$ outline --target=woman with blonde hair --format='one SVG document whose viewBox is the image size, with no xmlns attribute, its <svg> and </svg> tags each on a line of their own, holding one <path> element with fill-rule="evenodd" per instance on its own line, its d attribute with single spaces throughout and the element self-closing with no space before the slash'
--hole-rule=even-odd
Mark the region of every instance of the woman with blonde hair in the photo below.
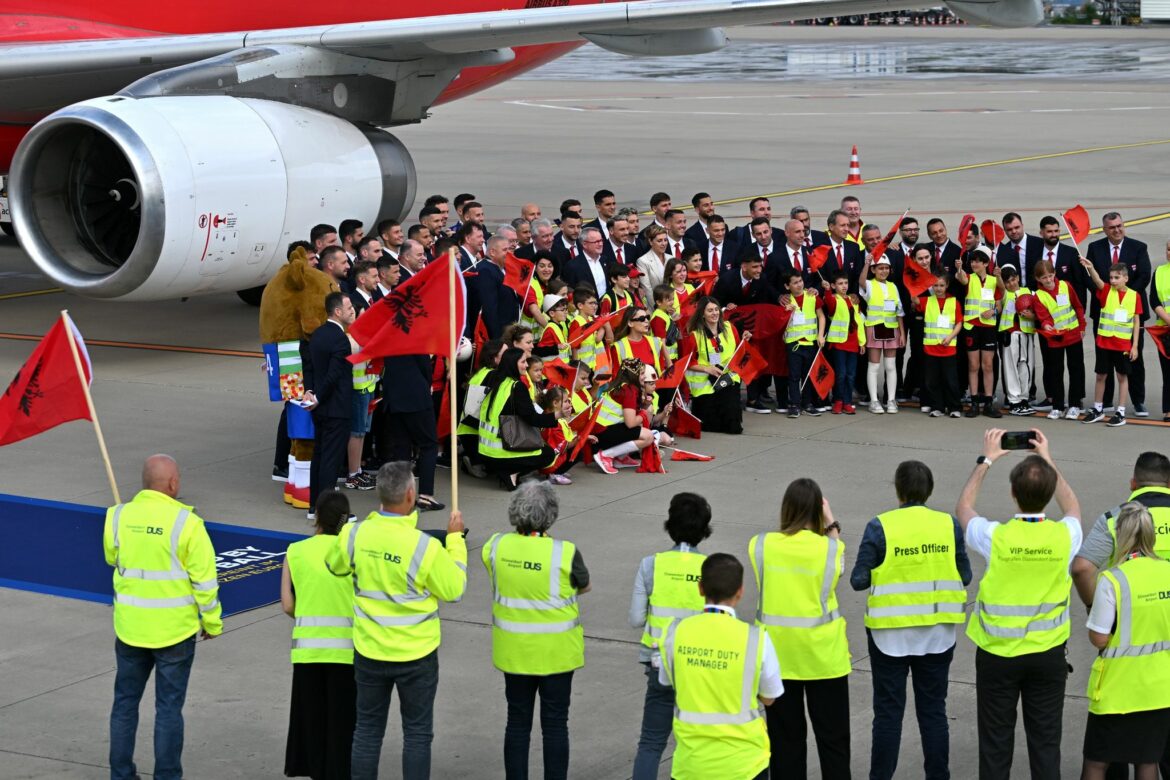
<svg viewBox="0 0 1170 780">
<path fill-rule="evenodd" d="M 1082 780 L 1103 780 L 1110 763 L 1135 764 L 1135 780 L 1156 780 L 1170 737 L 1170 597 L 1170 563 L 1154 554 L 1155 532 L 1151 513 L 1139 502 L 1123 504 L 1117 518 L 1114 565 L 1100 574 L 1087 624 L 1090 642 L 1100 652 L 1091 669 L 1088 685 L 1089 711 L 1084 738 Z"/>
</svg>

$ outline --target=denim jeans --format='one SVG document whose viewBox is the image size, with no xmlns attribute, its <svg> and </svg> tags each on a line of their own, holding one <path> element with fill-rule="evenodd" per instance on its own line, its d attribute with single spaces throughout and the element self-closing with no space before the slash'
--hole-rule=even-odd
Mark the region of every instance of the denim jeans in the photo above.
<svg viewBox="0 0 1170 780">
<path fill-rule="evenodd" d="M 633 780 L 657 780 L 661 758 L 672 731 L 675 697 L 673 688 L 661 685 L 658 679 L 658 670 L 646 663 L 647 686 L 645 695 L 641 734 L 633 769 Z"/>
<path fill-rule="evenodd" d="M 535 698 L 539 692 L 545 780 L 564 780 L 568 775 L 569 751 L 569 736 L 567 724 L 570 702 L 573 671 L 544 676 L 505 673 L 505 693 L 507 704 L 507 718 L 504 742 L 505 773 L 508 780 L 528 780 L 530 738 L 534 713 Z"/>
<path fill-rule="evenodd" d="M 353 739 L 351 768 L 353 780 L 376 780 L 381 749 L 393 690 L 397 685 L 403 732 L 403 744 L 401 777 L 405 780 L 424 780 L 430 776 L 431 746 L 433 735 L 433 708 L 438 680 L 437 650 L 421 658 L 405 662 L 387 662 L 368 658 L 355 651 L 354 670 L 356 686 L 356 725 Z"/>
<path fill-rule="evenodd" d="M 154 777 L 158 780 L 179 780 L 182 776 L 181 758 L 184 730 L 182 711 L 195 650 L 195 635 L 172 646 L 151 649 L 128 645 L 117 638 L 115 643 L 116 671 L 114 698 L 110 719 L 110 750 L 111 780 L 130 780 L 138 775 L 133 759 L 139 715 L 139 704 L 152 670 L 156 671 L 156 708 L 154 738 Z"/>
<path fill-rule="evenodd" d="M 943 653 L 897 657 L 883 654 L 866 631 L 872 671 L 873 713 L 870 780 L 888 780 L 894 776 L 897 767 L 906 697 L 906 676 L 911 673 L 916 711 L 924 757 L 924 777 L 928 780 L 949 780 L 949 728 L 946 717 L 946 701 L 949 669 L 954 653 L 953 646 Z"/>
<path fill-rule="evenodd" d="M 834 400 L 839 401 L 844 404 L 853 405 L 853 391 L 856 379 L 856 367 L 859 352 L 846 349 L 833 349 L 828 351 L 828 356 L 831 360 L 835 375 Z"/>
</svg>

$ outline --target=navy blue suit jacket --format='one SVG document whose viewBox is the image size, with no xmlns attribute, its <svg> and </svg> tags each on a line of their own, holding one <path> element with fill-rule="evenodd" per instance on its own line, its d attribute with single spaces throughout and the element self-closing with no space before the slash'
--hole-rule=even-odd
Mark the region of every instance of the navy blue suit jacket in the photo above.
<svg viewBox="0 0 1170 780">
<path fill-rule="evenodd" d="M 313 410 L 315 415 L 333 418 L 349 418 L 351 414 L 351 403 L 353 388 L 352 365 L 345 359 L 352 353 L 348 337 L 336 323 L 326 321 L 314 331 L 307 343 L 307 359 L 302 355 L 305 389 L 314 393 L 319 404 Z"/>
</svg>

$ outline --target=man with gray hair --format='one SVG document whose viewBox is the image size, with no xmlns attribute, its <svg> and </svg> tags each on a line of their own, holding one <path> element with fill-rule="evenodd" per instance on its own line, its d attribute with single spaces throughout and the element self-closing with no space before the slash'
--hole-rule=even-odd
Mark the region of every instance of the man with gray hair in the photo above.
<svg viewBox="0 0 1170 780">
<path fill-rule="evenodd" d="M 605 241 L 602 233 L 598 228 L 590 227 L 582 230 L 580 236 L 581 253 L 566 264 L 561 277 L 572 286 L 585 285 L 593 287 L 599 298 L 607 293 L 607 276 L 602 257 Z"/>
<path fill-rule="evenodd" d="M 376 780 L 392 692 L 397 686 L 402 716 L 403 740 L 401 776 L 407 780 L 428 779 L 430 772 L 434 701 L 438 682 L 437 649 L 440 643 L 439 599 L 450 603 L 461 599 L 465 591 L 467 553 L 461 512 L 452 510 L 444 543 L 416 528 L 418 516 L 415 504 L 418 493 L 410 461 L 392 461 L 380 467 L 376 480 L 380 507 L 363 520 L 345 525 L 324 563 L 335 576 L 352 576 L 355 589 L 353 631 L 355 680 L 357 689 L 356 718 L 352 749 L 351 771 L 353 780 Z"/>
<path fill-rule="evenodd" d="M 511 224 L 501 224 L 497 229 L 495 236 L 502 237 L 508 241 L 508 251 L 514 253 L 519 246 L 518 233 L 516 229 Z"/>
<path fill-rule="evenodd" d="M 506 259 L 510 240 L 496 234 L 487 241 L 487 260 L 478 264 L 476 268 L 478 275 L 472 279 L 470 287 L 474 292 L 474 302 L 468 306 L 469 330 L 474 330 L 474 314 L 472 310 L 476 303 L 490 338 L 499 338 L 508 325 L 519 319 L 520 301 L 515 292 L 504 284 Z"/>
<path fill-rule="evenodd" d="M 589 572 L 573 542 L 552 539 L 547 533 L 558 517 L 559 505 L 555 490 L 546 482 L 529 481 L 520 484 L 510 498 L 508 514 L 515 533 L 496 533 L 483 546 L 482 559 L 492 584 L 492 664 L 504 674 L 508 713 L 504 741 L 505 774 L 509 777 L 527 777 L 530 736 L 536 697 L 539 692 L 545 778 L 568 777 L 569 739 L 567 724 L 573 673 L 584 665 L 584 645 L 577 596 L 590 590 Z"/>
<path fill-rule="evenodd" d="M 406 281 L 422 270 L 425 266 L 425 251 L 421 242 L 411 239 L 406 239 L 399 250 L 398 261 L 401 269 L 400 284 Z"/>
<path fill-rule="evenodd" d="M 523 218 L 515 218 L 510 224 L 517 234 L 517 241 L 519 246 L 528 246 L 531 242 L 532 238 L 531 223 Z"/>
<path fill-rule="evenodd" d="M 531 242 L 517 250 L 516 255 L 531 262 L 535 262 L 535 254 L 541 251 L 550 252 L 555 238 L 555 226 L 551 220 L 539 218 L 530 222 Z"/>
</svg>

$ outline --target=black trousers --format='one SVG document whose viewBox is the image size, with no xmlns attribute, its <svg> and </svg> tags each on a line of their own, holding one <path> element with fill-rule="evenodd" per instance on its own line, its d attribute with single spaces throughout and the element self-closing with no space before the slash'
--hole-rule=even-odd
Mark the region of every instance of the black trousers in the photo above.
<svg viewBox="0 0 1170 780">
<path fill-rule="evenodd" d="M 711 393 L 693 398 L 693 413 L 702 421 L 702 431 L 735 434 L 743 433 L 742 419 L 744 413 L 740 403 L 740 385 L 737 383 Z"/>
<path fill-rule="evenodd" d="M 1145 331 L 1143 327 L 1139 332 L 1138 339 L 1138 351 L 1137 360 L 1131 363 L 1128 379 L 1128 392 L 1130 405 L 1139 404 L 1145 404 L 1146 397 L 1145 388 L 1145 368 L 1143 352 Z M 1113 406 L 1114 384 L 1113 372 L 1109 372 L 1106 379 L 1103 396 L 1103 407 Z M 1094 321 L 1094 335 L 1099 330 L 1099 321 Z"/>
<path fill-rule="evenodd" d="M 926 357 L 924 351 L 924 321 L 910 318 L 907 330 L 907 346 L 905 350 L 909 352 L 901 382 L 901 386 L 906 397 L 918 394 L 921 401 L 921 391 L 924 387 L 924 361 Z"/>
<path fill-rule="evenodd" d="M 287 418 L 287 401 L 282 405 L 282 409 L 279 420 L 274 451 L 274 467 L 283 471 L 289 469 L 289 463 L 288 459 L 291 451 L 291 440 L 288 435 Z"/>
<path fill-rule="evenodd" d="M 310 511 L 315 511 L 318 495 L 335 489 L 337 478 L 343 475 L 347 459 L 347 448 L 351 426 L 349 417 L 330 417 L 314 414 L 313 419 L 315 430 L 314 450 L 310 468 Z"/>
<path fill-rule="evenodd" d="M 946 412 L 961 410 L 961 395 L 953 366 L 956 360 L 955 356 L 934 356 L 923 354 L 922 359 L 924 381 L 921 387 L 920 397 L 921 403 Z"/>
<path fill-rule="evenodd" d="M 1170 360 L 1167 360 L 1159 351 L 1158 358 L 1162 376 L 1162 411 L 1164 416 L 1170 415 Z"/>
<path fill-rule="evenodd" d="M 994 655 L 979 648 L 976 652 L 976 682 L 980 780 L 1008 780 L 1012 775 L 1011 769 L 1018 704 L 1022 701 L 1022 706 L 1031 777 L 1035 780 L 1059 780 L 1061 761 L 1060 750 L 1064 696 L 1068 674 L 1064 643 L 1049 650 L 1010 658 Z"/>
<path fill-rule="evenodd" d="M 1083 343 L 1079 341 L 1065 347 L 1043 346 L 1043 382 L 1046 395 L 1052 400 L 1054 409 L 1060 410 L 1072 406 L 1082 407 L 1085 394 L 1085 369 Z M 1069 381 L 1066 395 L 1064 380 L 1066 362 Z"/>
<path fill-rule="evenodd" d="M 806 704 L 816 743 L 820 766 L 819 776 L 828 780 L 848 780 L 850 773 L 849 697 L 847 676 L 821 680 L 783 680 L 784 692 L 774 703 L 766 708 L 767 726 L 771 748 L 770 774 L 773 779 L 798 778 L 802 780 L 807 777 L 807 727 L 805 715 Z"/>
<path fill-rule="evenodd" d="M 387 411 L 386 415 L 389 459 L 396 461 L 410 461 L 415 449 L 418 453 L 416 473 L 419 481 L 419 494 L 430 496 L 434 496 L 434 476 L 438 450 L 435 416 L 432 407 L 412 412 L 395 412 Z"/>
</svg>

